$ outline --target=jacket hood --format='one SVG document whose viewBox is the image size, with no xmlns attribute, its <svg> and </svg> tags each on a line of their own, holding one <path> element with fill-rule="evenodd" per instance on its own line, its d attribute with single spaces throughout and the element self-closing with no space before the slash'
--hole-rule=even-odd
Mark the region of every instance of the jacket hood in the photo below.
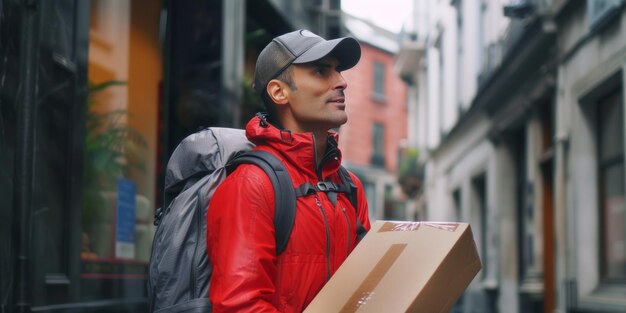
<svg viewBox="0 0 626 313">
<path fill-rule="evenodd" d="M 321 163 L 322 168 L 316 169 L 316 162 L 315 139 L 312 133 L 308 132 L 299 133 L 286 130 L 281 130 L 260 117 L 255 115 L 248 123 L 246 127 L 246 137 L 261 150 L 272 150 L 286 162 L 303 171 L 307 176 L 310 175 L 323 179 L 332 174 L 337 172 L 341 163 L 341 153 L 338 147 L 338 135 L 335 131 L 329 130 L 327 138 L 323 138 L 328 141 L 327 150 Z"/>
</svg>

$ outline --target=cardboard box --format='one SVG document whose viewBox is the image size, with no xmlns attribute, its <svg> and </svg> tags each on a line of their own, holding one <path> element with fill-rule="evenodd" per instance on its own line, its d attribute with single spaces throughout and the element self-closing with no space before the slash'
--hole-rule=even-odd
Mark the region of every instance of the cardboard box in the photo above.
<svg viewBox="0 0 626 313">
<path fill-rule="evenodd" d="M 410 222 L 378 221 L 373 224 L 371 229 L 330 280 L 305 310 L 306 313 L 359 312 L 393 313 L 398 312 L 421 312 L 425 313 L 448 312 L 478 272 L 481 267 L 469 223 Z"/>
</svg>

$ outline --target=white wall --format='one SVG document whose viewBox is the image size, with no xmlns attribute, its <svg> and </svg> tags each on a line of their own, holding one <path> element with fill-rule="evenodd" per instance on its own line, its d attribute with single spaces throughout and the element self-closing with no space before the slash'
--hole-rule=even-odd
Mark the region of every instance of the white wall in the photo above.
<svg viewBox="0 0 626 313">
<path fill-rule="evenodd" d="M 451 195 L 454 190 L 463 187 L 470 179 L 486 169 L 491 143 L 486 140 L 486 134 L 490 126 L 490 122 L 486 116 L 481 115 L 475 117 L 460 131 L 443 146 L 440 146 L 438 151 L 432 154 L 427 166 L 426 182 L 427 186 L 426 195 L 429 210 L 428 215 L 429 220 L 449 221 L 455 218 L 454 205 Z M 462 211 L 461 219 L 469 220 L 469 211 Z M 470 206 L 466 199 L 462 203 L 463 208 L 469 210 Z"/>
<path fill-rule="evenodd" d="M 484 47 L 501 39 L 508 34 L 509 19 L 503 16 L 502 9 L 503 1 L 462 0 L 459 13 L 448 1 L 416 1 L 414 7 L 416 20 L 409 23 L 422 39 L 426 38 L 426 52 L 424 58 L 424 77 L 416 73 L 417 90 L 426 92 L 426 97 L 421 102 L 422 92 L 418 92 L 418 112 L 418 123 L 425 123 L 425 126 L 416 126 L 420 134 L 416 136 L 419 145 L 433 149 L 439 145 L 441 137 L 453 129 L 458 120 L 458 108 L 459 101 L 465 111 L 469 109 L 478 88 L 477 80 L 480 73 Z M 458 34 L 457 15 L 462 17 L 462 28 Z M 484 17 L 480 16 L 481 4 L 486 8 Z M 440 63 L 439 57 L 443 57 L 443 64 Z M 482 26 L 484 34 L 479 35 Z M 459 55 L 459 41 L 462 51 Z M 441 46 L 444 51 L 438 51 Z M 481 37 L 484 43 L 480 43 Z"/>
<path fill-rule="evenodd" d="M 495 147 L 488 137 L 491 122 L 488 116 L 480 114 L 470 116 L 464 121 L 464 125 L 442 143 L 442 134 L 446 135 L 457 126 L 459 101 L 465 111 L 469 109 L 477 92 L 483 47 L 506 36 L 510 20 L 502 15 L 502 6 L 508 1 L 461 0 L 460 13 L 446 1 L 425 1 L 415 0 L 416 17 L 423 17 L 417 25 L 422 35 L 426 31 L 428 38 L 423 72 L 416 73 L 417 83 L 418 143 L 428 148 L 425 183 L 426 220 L 443 221 L 459 220 L 472 223 L 477 241 L 482 227 L 474 201 L 472 179 L 484 174 L 486 186 L 487 226 L 486 242 L 477 242 L 479 246 L 487 245 L 486 254 L 481 257 L 488 271 L 485 276 L 479 274 L 468 290 L 479 293 L 484 288 L 499 288 L 499 307 L 509 312 L 516 312 L 518 305 L 518 266 L 517 247 L 515 157 L 505 145 Z M 456 190 L 460 190 L 460 216 L 457 215 L 452 194 Z M 462 27 L 458 34 L 457 13 L 462 17 Z M 481 3 L 486 6 L 485 17 L 480 16 Z M 443 51 L 438 50 L 437 40 L 441 40 Z M 443 66 L 438 62 L 441 54 L 444 59 Z M 484 31 L 481 37 L 479 33 L 481 24 Z M 462 46 L 462 51 L 459 55 L 459 42 Z"/>
<path fill-rule="evenodd" d="M 567 140 L 568 145 L 563 148 L 564 158 L 559 167 L 565 174 L 556 182 L 565 188 L 557 196 L 557 203 L 559 223 L 559 244 L 566 249 L 560 251 L 557 261 L 565 266 L 564 270 L 558 271 L 560 284 L 568 280 L 576 280 L 578 288 L 578 302 L 586 306 L 609 305 L 626 310 L 626 299 L 601 293 L 600 266 L 600 227 L 601 221 L 599 204 L 601 199 L 598 190 L 597 150 L 598 138 L 594 103 L 581 103 L 582 98 L 603 85 L 607 79 L 621 71 L 622 85 L 626 80 L 623 75 L 626 70 L 626 11 L 622 11 L 621 20 L 613 31 L 603 33 L 584 44 L 573 56 L 561 65 L 559 73 L 558 87 L 560 91 L 558 98 L 557 125 L 558 136 Z M 574 46 L 576 42 L 589 32 L 587 23 L 571 21 L 562 28 L 559 43 L 560 49 L 566 51 Z M 560 291 L 560 308 L 566 307 L 564 291 Z M 586 11 L 580 10 L 575 16 L 584 20 Z M 626 103 L 626 98 L 622 98 L 622 103 Z"/>
<path fill-rule="evenodd" d="M 442 5 L 441 9 L 440 21 L 444 26 L 445 29 L 442 40 L 443 44 L 443 52 L 444 64 L 442 69 L 440 69 L 443 80 L 444 86 L 438 86 L 444 90 L 439 90 L 443 97 L 438 104 L 443 108 L 439 111 L 444 115 L 440 117 L 441 122 L 440 129 L 442 133 L 447 134 L 452 128 L 458 119 L 456 106 L 457 100 L 457 92 L 458 92 L 456 75 L 457 71 L 457 39 L 456 12 L 452 6 L 448 5 Z"/>
<path fill-rule="evenodd" d="M 432 27 L 430 26 L 431 16 L 434 13 L 430 11 L 430 6 L 427 6 L 428 11 L 424 14 L 429 17 L 425 20 L 429 23 L 425 24 L 421 34 L 424 37 L 426 45 L 424 56 L 422 60 L 424 74 L 421 76 L 425 79 L 417 81 L 420 90 L 425 90 L 420 100 L 424 101 L 420 104 L 424 108 L 425 118 L 420 122 L 424 123 L 424 133 L 423 135 L 424 139 L 423 146 L 428 149 L 436 145 L 436 137 L 432 129 L 433 127 L 433 123 L 437 123 L 438 117 L 436 114 L 437 108 L 432 104 L 438 102 L 438 92 L 435 86 L 432 82 L 438 81 L 438 75 L 435 69 L 438 68 L 437 58 L 438 58 L 437 50 L 431 46 L 430 41 L 433 40 Z"/>
</svg>

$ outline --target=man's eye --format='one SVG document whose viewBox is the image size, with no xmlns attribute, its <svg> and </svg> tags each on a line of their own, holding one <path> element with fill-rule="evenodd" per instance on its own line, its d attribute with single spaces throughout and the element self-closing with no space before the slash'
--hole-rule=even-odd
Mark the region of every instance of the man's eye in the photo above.
<svg viewBox="0 0 626 313">
<path fill-rule="evenodd" d="M 328 73 L 328 69 L 323 67 L 317 67 L 315 71 L 317 74 L 324 75 L 327 73 Z"/>
</svg>

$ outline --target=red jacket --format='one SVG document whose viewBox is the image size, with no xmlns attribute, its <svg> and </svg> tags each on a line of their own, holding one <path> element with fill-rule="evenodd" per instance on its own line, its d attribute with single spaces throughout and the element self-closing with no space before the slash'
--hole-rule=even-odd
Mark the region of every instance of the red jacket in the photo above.
<svg viewBox="0 0 626 313">
<path fill-rule="evenodd" d="M 213 267 L 209 296 L 213 305 L 213 312 L 302 312 L 346 258 L 358 242 L 356 235 L 356 211 L 361 224 L 369 231 L 368 208 L 362 185 L 356 176 L 350 174 L 358 189 L 358 209 L 353 208 L 345 194 L 340 194 L 334 206 L 324 192 L 297 198 L 295 222 L 285 251 L 277 257 L 274 230 L 274 196 L 271 182 L 263 170 L 253 165 L 245 164 L 239 166 L 218 188 L 213 196 L 207 212 L 207 251 Z M 282 132 L 274 126 L 262 127 L 259 118 L 255 117 L 247 125 L 246 132 L 249 139 L 257 145 L 256 149 L 272 152 L 282 160 L 290 174 L 295 187 L 307 182 L 314 183 L 329 178 L 337 183 L 341 181 L 337 172 L 341 161 L 341 154 L 337 147 L 337 133 L 329 132 L 329 147 L 319 170 L 315 169 L 315 157 L 314 140 L 311 133 L 292 133 Z"/>
</svg>

